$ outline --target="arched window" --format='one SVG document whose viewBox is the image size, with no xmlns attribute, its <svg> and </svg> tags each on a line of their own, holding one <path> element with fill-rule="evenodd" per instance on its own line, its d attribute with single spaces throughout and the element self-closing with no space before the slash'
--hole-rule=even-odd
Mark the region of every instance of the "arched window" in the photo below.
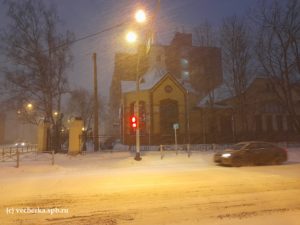
<svg viewBox="0 0 300 225">
<path fill-rule="evenodd" d="M 179 116 L 178 103 L 176 100 L 166 99 L 161 101 L 160 102 L 160 131 L 162 135 L 172 135 L 173 133 L 173 124 L 175 123 L 179 123 Z"/>
</svg>

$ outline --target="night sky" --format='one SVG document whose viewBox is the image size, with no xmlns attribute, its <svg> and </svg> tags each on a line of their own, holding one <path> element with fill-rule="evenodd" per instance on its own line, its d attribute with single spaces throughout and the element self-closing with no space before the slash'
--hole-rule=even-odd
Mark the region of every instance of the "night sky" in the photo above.
<svg viewBox="0 0 300 225">
<path fill-rule="evenodd" d="M 63 32 L 66 28 L 75 33 L 75 38 L 79 38 L 97 32 L 121 22 L 132 20 L 132 16 L 138 5 L 142 5 L 149 13 L 154 11 L 156 0 L 141 1 L 135 0 L 44 0 L 48 4 L 52 4 L 56 5 L 59 16 L 63 22 L 60 26 Z M 247 14 L 248 9 L 256 4 L 256 0 L 161 0 L 161 6 L 156 25 L 157 31 L 157 42 L 161 44 L 169 44 L 175 31 L 182 31 L 189 32 L 193 28 L 206 20 L 215 26 L 219 25 L 224 17 L 236 14 L 241 15 Z M 99 91 L 102 96 L 108 97 L 111 78 L 113 73 L 114 55 L 115 51 L 132 51 L 134 50 L 125 43 L 124 36 L 127 27 L 122 27 L 76 43 L 72 47 L 72 52 L 74 57 L 73 66 L 68 72 L 70 84 L 72 88 L 78 88 L 80 87 L 92 90 L 92 78 L 93 74 L 91 57 L 93 52 L 96 52 L 98 56 L 98 69 Z M 5 15 L 5 10 L 2 6 L 0 9 L 0 28 L 3 28 L 7 22 Z"/>
</svg>

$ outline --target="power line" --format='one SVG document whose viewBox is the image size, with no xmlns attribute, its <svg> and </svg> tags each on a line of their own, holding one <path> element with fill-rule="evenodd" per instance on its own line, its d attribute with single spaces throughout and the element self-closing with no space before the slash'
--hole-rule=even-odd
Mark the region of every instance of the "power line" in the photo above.
<svg viewBox="0 0 300 225">
<path fill-rule="evenodd" d="M 55 50 L 62 47 L 69 45 L 73 45 L 73 44 L 86 39 L 102 34 L 123 26 L 124 25 L 128 24 L 130 22 L 123 22 L 118 24 L 117 24 L 104 29 L 98 32 L 90 34 L 87 35 L 76 39 L 70 42 L 66 42 L 48 49 L 43 50 L 42 52 L 46 52 L 51 50 Z M 171 7 L 170 6 L 168 12 L 175 12 L 184 5 L 186 5 L 181 3 L 178 7 L 178 5 Z M 0 63 L 3 64 L 9 63 L 12 60 L 1 61 Z M 166 31 L 160 31 L 161 35 L 163 33 L 175 32 L 173 31 L 168 31 L 164 30 Z M 162 16 L 163 19 L 166 16 Z M 174 15 L 173 16 L 174 18 Z"/>
<path fill-rule="evenodd" d="M 104 29 L 98 32 L 81 37 L 72 41 L 68 43 L 63 43 L 54 47 L 43 50 L 42 52 L 47 52 L 51 50 L 55 50 L 59 48 L 63 47 L 67 45 L 71 45 L 77 42 L 93 37 L 101 34 L 112 30 L 120 27 L 126 24 L 126 22 L 122 22 L 122 23 L 117 24 L 110 27 Z M 1 62 L 1 64 L 3 64 L 7 63 L 11 60 L 9 60 Z"/>
</svg>

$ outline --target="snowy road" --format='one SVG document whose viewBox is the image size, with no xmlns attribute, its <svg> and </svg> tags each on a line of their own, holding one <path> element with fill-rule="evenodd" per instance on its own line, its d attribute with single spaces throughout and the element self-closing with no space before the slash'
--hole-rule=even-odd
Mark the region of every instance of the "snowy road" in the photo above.
<svg viewBox="0 0 300 225">
<path fill-rule="evenodd" d="M 178 225 L 211 224 L 226 225 L 300 225 L 300 149 L 290 149 L 290 161 L 281 166 L 267 166 L 234 168 L 217 166 L 212 163 L 212 153 L 193 153 L 190 159 L 183 152 L 178 155 L 172 152 L 167 153 L 162 161 L 158 152 L 147 153 L 141 162 L 134 161 L 131 154 L 126 152 L 112 153 L 99 153 L 82 156 L 71 157 L 62 155 L 56 156 L 56 161 L 54 167 L 44 162 L 24 162 L 19 169 L 12 167 L 13 164 L 5 163 L 0 164 L 0 224 L 50 224 L 54 225 L 63 224 L 115 225 L 119 224 L 150 225 L 170 224 Z M 49 209 L 68 210 L 61 213 L 56 212 L 52 214 L 41 212 L 27 213 L 35 209 Z"/>
</svg>

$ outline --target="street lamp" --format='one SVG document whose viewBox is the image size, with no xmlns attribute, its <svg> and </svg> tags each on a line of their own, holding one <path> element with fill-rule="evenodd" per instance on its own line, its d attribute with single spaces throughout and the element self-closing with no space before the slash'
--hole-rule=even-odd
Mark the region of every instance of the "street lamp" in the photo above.
<svg viewBox="0 0 300 225">
<path fill-rule="evenodd" d="M 129 31 L 126 36 L 126 38 L 127 42 L 131 43 L 135 43 L 137 40 L 137 34 L 135 32 L 131 31 Z"/>
<path fill-rule="evenodd" d="M 135 106 L 136 124 L 136 129 L 135 127 L 136 135 L 136 154 L 134 159 L 138 161 L 142 160 L 140 152 L 140 124 L 139 101 L 140 96 L 139 95 L 140 90 L 139 85 L 140 85 L 139 72 L 140 56 L 140 52 L 138 48 L 137 52 L 137 56 L 136 75 L 136 102 Z M 144 11 L 140 9 L 135 14 L 135 18 L 136 22 L 141 24 L 145 22 L 147 18 L 145 13 Z M 126 39 L 129 43 L 133 43 L 137 42 L 138 37 L 136 33 L 131 31 L 127 33 L 126 38 Z"/>
<path fill-rule="evenodd" d="M 26 109 L 30 111 L 34 108 L 33 107 L 32 103 L 28 103 L 26 106 Z"/>
<path fill-rule="evenodd" d="M 145 23 L 147 18 L 146 16 L 146 12 L 145 14 L 144 10 L 140 9 L 136 11 L 135 16 L 135 20 L 139 23 Z"/>
</svg>

